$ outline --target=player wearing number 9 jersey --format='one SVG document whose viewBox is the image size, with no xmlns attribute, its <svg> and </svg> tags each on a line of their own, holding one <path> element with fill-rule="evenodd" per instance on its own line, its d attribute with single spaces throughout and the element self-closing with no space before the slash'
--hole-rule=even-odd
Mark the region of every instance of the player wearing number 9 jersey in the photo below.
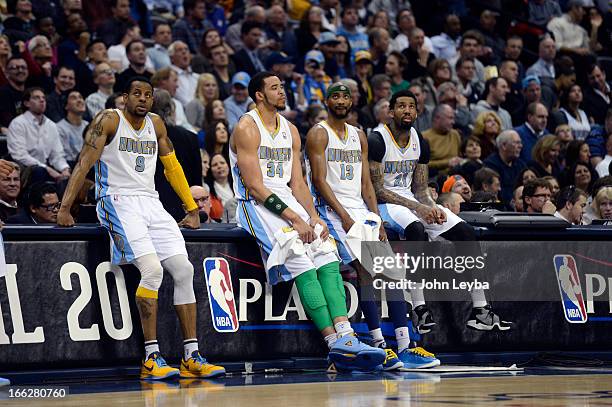
<svg viewBox="0 0 612 407">
<path fill-rule="evenodd" d="M 153 104 L 153 88 L 146 78 L 136 77 L 129 80 L 123 94 L 126 104 L 125 110 L 105 110 L 98 114 L 86 133 L 84 145 L 77 164 L 67 186 L 57 222 L 61 226 L 72 226 L 74 222 L 70 210 L 88 172 L 94 164 L 98 219 L 111 235 L 111 264 L 134 264 L 142 276 L 135 294 L 143 330 L 145 355 L 141 370 L 141 379 L 163 379 L 179 375 L 183 377 L 211 377 L 226 373 L 223 368 L 209 364 L 199 353 L 196 332 L 196 303 L 193 288 L 193 267 L 187 256 L 185 244 L 177 223 L 164 209 L 155 190 L 154 176 L 158 152 L 167 179 L 184 204 L 188 212 L 181 225 L 192 228 L 200 227 L 198 207 L 191 196 L 190 190 L 161 118 L 149 112 Z M 179 370 L 168 366 L 160 353 L 156 338 L 157 302 L 165 268 L 174 279 L 174 302 L 184 336 L 184 357 Z"/>
</svg>

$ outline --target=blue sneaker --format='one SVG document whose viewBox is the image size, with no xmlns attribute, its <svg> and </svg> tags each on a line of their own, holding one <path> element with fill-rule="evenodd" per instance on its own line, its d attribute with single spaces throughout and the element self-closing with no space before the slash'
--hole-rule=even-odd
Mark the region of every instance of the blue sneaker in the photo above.
<svg viewBox="0 0 612 407">
<path fill-rule="evenodd" d="M 440 360 L 435 357 L 435 355 L 427 351 L 421 347 L 417 347 L 415 348 L 407 349 L 398 354 L 398 358 L 404 365 L 403 367 L 407 369 L 423 369 L 435 367 L 440 365 Z"/>
<path fill-rule="evenodd" d="M 386 354 L 386 358 L 382 365 L 382 370 L 385 371 L 390 371 L 399 369 L 405 366 L 404 365 L 399 359 L 396 353 L 391 349 L 385 349 Z"/>
<path fill-rule="evenodd" d="M 346 335 L 338 339 L 329 352 L 329 360 L 335 365 L 338 370 L 362 370 L 369 371 L 373 370 L 379 365 L 383 364 L 386 358 L 386 353 L 384 349 L 374 348 L 359 341 L 357 337 L 354 335 Z"/>
</svg>

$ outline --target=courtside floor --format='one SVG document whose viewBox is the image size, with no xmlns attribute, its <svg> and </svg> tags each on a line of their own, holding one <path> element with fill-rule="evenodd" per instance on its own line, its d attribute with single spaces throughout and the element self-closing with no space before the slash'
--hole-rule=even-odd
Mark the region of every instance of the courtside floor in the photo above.
<svg viewBox="0 0 612 407">
<path fill-rule="evenodd" d="M 31 406 L 121 407 L 142 406 L 152 407 L 165 406 L 232 406 L 267 407 L 364 406 L 368 407 L 391 406 L 612 406 L 612 369 L 600 368 L 527 368 L 520 372 L 472 373 L 414 373 L 410 372 L 359 374 L 328 374 L 319 370 L 297 372 L 235 373 L 218 380 L 177 380 L 165 382 L 147 382 L 134 379 L 117 380 L 94 378 L 53 383 L 54 386 L 68 386 L 69 395 L 64 398 L 46 399 L 8 399 L 9 387 L 0 388 L 0 405 Z"/>
</svg>

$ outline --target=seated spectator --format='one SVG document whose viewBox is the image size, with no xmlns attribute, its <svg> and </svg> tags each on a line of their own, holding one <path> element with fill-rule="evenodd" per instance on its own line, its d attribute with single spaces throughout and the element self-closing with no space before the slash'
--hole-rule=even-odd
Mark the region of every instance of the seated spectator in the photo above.
<svg viewBox="0 0 612 407">
<path fill-rule="evenodd" d="M 590 47 L 589 36 L 586 30 L 580 26 L 585 13 L 583 5 L 583 0 L 569 0 L 566 5 L 568 11 L 561 16 L 551 19 L 546 26 L 548 31 L 552 32 L 554 36 L 557 50 L 565 53 L 569 53 L 582 56 L 587 55 L 591 52 Z"/>
<path fill-rule="evenodd" d="M 485 90 L 483 96 L 485 99 L 480 101 L 472 107 L 472 117 L 475 120 L 481 112 L 494 112 L 501 120 L 501 130 L 504 130 L 512 128 L 512 120 L 509 112 L 502 108 L 501 104 L 505 102 L 509 89 L 508 82 L 503 78 L 499 77 L 495 77 L 488 80 L 485 85 Z"/>
<path fill-rule="evenodd" d="M 550 113 L 557 101 L 557 96 L 554 90 L 548 86 L 542 86 L 540 79 L 538 77 L 531 75 L 524 78 L 522 82 L 522 92 L 525 102 L 525 107 L 528 107 L 532 103 L 543 103 Z M 526 120 L 526 110 L 520 113 L 519 119 Z"/>
<path fill-rule="evenodd" d="M 548 35 L 545 35 L 539 42 L 538 54 L 539 58 L 533 65 L 528 68 L 525 74 L 527 76 L 535 76 L 541 81 L 547 83 L 548 85 L 552 85 L 555 78 L 556 78 L 556 74 L 554 62 L 556 54 L 556 49 L 555 40 Z"/>
<path fill-rule="evenodd" d="M 301 140 L 303 147 L 305 144 L 307 134 L 310 129 L 322 121 L 327 120 L 328 116 L 328 113 L 326 109 L 323 105 L 309 105 L 304 114 L 304 119 L 301 123 L 297 123 L 298 130 L 300 131 Z"/>
<path fill-rule="evenodd" d="M 266 17 L 267 21 L 265 27 L 266 37 L 270 46 L 269 47 L 269 51 L 274 52 L 282 52 L 289 55 L 294 59 L 297 53 L 297 41 L 293 30 L 288 24 L 287 15 L 283 6 L 278 4 L 272 6 L 267 10 Z"/>
<path fill-rule="evenodd" d="M 427 94 L 426 103 L 434 108 L 437 104 L 441 103 L 437 97 L 439 88 L 442 84 L 447 83 L 452 80 L 452 75 L 450 65 L 447 60 L 439 59 L 434 59 L 428 64 L 427 71 L 428 73 L 413 81 L 418 82 L 424 86 L 425 92 Z"/>
<path fill-rule="evenodd" d="M 533 148 L 532 154 L 533 160 L 528 162 L 528 166 L 533 170 L 538 178 L 541 178 L 550 175 L 556 178 L 560 177 L 561 173 L 561 167 L 559 161 L 560 144 L 556 137 L 552 135 L 548 135 L 539 139 Z"/>
<path fill-rule="evenodd" d="M 57 220 L 57 216 L 61 203 L 58 198 L 56 186 L 50 182 L 35 182 L 27 190 L 24 196 L 24 205 L 22 209 L 17 212 L 17 214 L 12 216 L 7 219 L 7 224 L 21 224 L 25 225 L 48 224 L 55 224 Z"/>
<path fill-rule="evenodd" d="M 372 92 L 372 101 L 359 110 L 359 123 L 366 129 L 373 129 L 377 124 L 373 109 L 375 104 L 384 99 L 390 99 L 391 95 L 391 79 L 386 75 L 382 74 L 378 74 L 373 76 L 371 80 Z"/>
<path fill-rule="evenodd" d="M 510 207 L 516 212 L 524 212 L 523 197 L 522 195 L 524 187 L 522 184 L 514 189 L 512 196 L 512 200 L 510 203 Z"/>
<path fill-rule="evenodd" d="M 593 200 L 592 206 L 595 217 L 592 219 L 599 219 L 612 220 L 612 186 L 605 186 L 598 191 Z"/>
<path fill-rule="evenodd" d="M 441 193 L 436 200 L 436 203 L 448 209 L 456 215 L 458 215 L 460 211 L 460 204 L 465 202 L 463 198 L 460 194 L 453 192 Z"/>
<path fill-rule="evenodd" d="M 226 120 L 212 120 L 208 125 L 206 129 L 206 133 L 204 145 L 205 150 L 207 151 L 210 157 L 214 156 L 216 154 L 222 154 L 228 163 L 229 161 L 229 133 Z"/>
<path fill-rule="evenodd" d="M 285 90 L 286 102 L 285 110 L 279 111 L 288 121 L 294 122 L 298 117 L 298 109 L 304 108 L 306 104 L 306 99 L 304 89 L 304 79 L 301 74 L 294 72 L 294 65 L 287 54 L 276 52 L 272 52 L 266 60 L 266 66 L 269 71 L 277 75 L 281 81 Z M 231 81 L 229 84 L 229 90 L 231 93 Z M 333 39 L 336 37 L 332 35 Z"/>
<path fill-rule="evenodd" d="M 32 8 L 32 3 L 29 1 L 8 1 L 4 3 L 7 12 L 12 16 L 7 17 L 3 22 L 4 34 L 8 36 L 13 44 L 18 41 L 24 42 L 32 37 L 33 30 L 36 18 L 33 13 Z"/>
<path fill-rule="evenodd" d="M 212 66 L 212 57 L 211 52 L 213 48 L 219 46 L 226 51 L 227 56 L 232 55 L 236 52 L 229 46 L 225 42 L 216 28 L 210 28 L 205 30 L 202 41 L 200 44 L 199 53 L 194 55 L 191 61 L 191 67 L 195 73 L 199 74 L 209 72 L 211 72 Z"/>
<path fill-rule="evenodd" d="M 472 195 L 472 191 L 470 186 L 467 182 L 462 176 L 458 175 L 450 175 L 443 184 L 441 191 L 443 193 L 453 192 L 457 193 L 462 196 L 465 202 L 470 202 Z"/>
<path fill-rule="evenodd" d="M 480 86 L 480 82 L 473 82 L 476 75 L 475 61 L 474 58 L 468 57 L 460 57 L 455 64 L 455 68 L 459 92 L 466 98 L 469 104 L 475 104 L 480 100 L 483 90 Z"/>
<path fill-rule="evenodd" d="M 578 188 L 588 193 L 591 193 L 593 185 L 599 177 L 591 165 L 583 162 L 577 162 L 572 166 L 567 168 L 562 179 L 564 186 L 574 185 Z"/>
<path fill-rule="evenodd" d="M 585 112 L 580 107 L 583 100 L 583 94 L 580 86 L 576 84 L 571 86 L 568 90 L 561 95 L 561 107 L 560 111 L 564 117 L 565 123 L 569 124 L 575 139 L 582 140 L 586 139 L 591 129 L 591 125 Z"/>
<path fill-rule="evenodd" d="M 600 65 L 594 64 L 589 68 L 588 75 L 589 88 L 588 86 L 584 93 L 584 109 L 587 115 L 592 119 L 594 123 L 602 125 L 605 121 L 606 113 L 610 106 L 612 94 L 611 86 L 606 80 L 606 74 L 604 69 Z"/>
<path fill-rule="evenodd" d="M 403 78 L 403 72 L 407 63 L 405 57 L 400 53 L 396 51 L 392 51 L 387 58 L 385 69 L 385 74 L 389 76 L 392 81 L 391 86 L 391 90 L 392 94 L 401 90 L 409 89 L 410 83 Z"/>
<path fill-rule="evenodd" d="M 46 102 L 45 94 L 41 88 L 28 88 L 24 93 L 22 102 L 27 111 L 14 119 L 9 126 L 7 140 L 7 145 L 9 153 L 16 162 L 23 166 L 32 167 L 31 182 L 47 180 L 59 181 L 70 177 L 70 169 L 66 160 L 56 124 L 45 116 Z"/>
<path fill-rule="evenodd" d="M 548 182 L 539 178 L 537 178 L 526 183 L 523 190 L 523 204 L 526 213 L 547 213 L 552 215 L 557 210 L 551 200 L 552 194 Z"/>
<path fill-rule="evenodd" d="M 439 104 L 447 104 L 455 111 L 455 121 L 454 128 L 458 130 L 462 136 L 466 137 L 471 133 L 471 129 L 470 125 L 472 120 L 467 100 L 458 90 L 456 85 L 453 82 L 449 81 L 441 84 L 437 90 L 437 99 Z"/>
<path fill-rule="evenodd" d="M 235 64 L 237 71 L 243 71 L 252 76 L 258 72 L 264 71 L 265 69 L 263 62 L 260 58 L 259 52 L 260 40 L 263 34 L 263 25 L 253 21 L 248 21 L 243 23 L 241 29 L 241 37 L 244 47 L 233 55 L 233 60 Z"/>
<path fill-rule="evenodd" d="M 568 144 L 566 151 L 565 160 L 565 169 L 573 167 L 576 162 L 590 163 L 590 157 L 591 157 L 589 145 L 583 140 L 571 140 Z"/>
<path fill-rule="evenodd" d="M 242 25 L 247 22 L 254 22 L 259 24 L 263 27 L 265 23 L 266 19 L 265 9 L 259 5 L 253 5 L 246 7 L 243 20 L 231 25 L 227 30 L 224 37 L 230 47 L 236 52 L 240 51 L 245 47 L 241 37 L 241 33 Z M 316 44 L 318 38 L 314 38 L 314 42 L 307 48 L 309 49 Z M 306 51 L 298 53 L 302 56 Z M 262 43 L 266 39 L 262 38 Z M 233 13 L 234 16 L 237 13 Z M 265 37 L 265 34 L 261 37 Z M 317 7 L 320 11 L 321 9 Z"/>
<path fill-rule="evenodd" d="M 453 128 L 455 119 L 455 112 L 451 107 L 445 104 L 440 104 L 433 110 L 433 121 L 432 128 L 423 132 L 423 137 L 429 142 L 431 157 L 430 155 L 429 167 L 433 175 L 438 172 L 443 173 L 447 173 L 448 169 L 458 165 L 461 161 L 459 154 L 461 139 L 460 134 Z"/>
<path fill-rule="evenodd" d="M 605 138 L 606 154 L 602 161 L 598 163 L 595 168 L 599 176 L 602 177 L 610 175 L 609 169 L 612 162 L 612 134 L 608 133 Z"/>
<path fill-rule="evenodd" d="M 570 87 L 576 84 L 577 79 L 576 69 L 573 60 L 568 56 L 564 55 L 555 60 L 555 68 L 556 76 L 554 81 L 554 85 L 557 94 L 563 95 L 565 93 L 569 91 Z"/>
<path fill-rule="evenodd" d="M 351 47 L 352 53 L 352 57 L 355 58 L 357 52 L 364 51 L 369 49 L 368 36 L 360 30 L 359 23 L 359 18 L 357 9 L 352 5 L 343 7 L 341 14 L 341 25 L 336 30 L 336 34 L 346 36 Z"/>
<path fill-rule="evenodd" d="M 18 114 L 22 109 L 22 100 L 26 82 L 28 78 L 28 67 L 26 61 L 21 57 L 16 56 L 9 59 L 6 66 L 6 75 L 8 83 L 7 85 L 0 87 L 0 125 L 2 132 L 6 134 L 6 130 L 11 122 Z"/>
<path fill-rule="evenodd" d="M 453 14 L 448 14 L 444 20 L 444 27 L 442 33 L 431 38 L 431 41 L 433 45 L 432 51 L 436 58 L 441 58 L 447 60 L 454 58 L 457 53 L 457 49 L 461 38 L 461 22 L 458 16 Z"/>
<path fill-rule="evenodd" d="M 431 62 L 435 59 L 435 56 L 430 50 L 425 47 L 424 42 L 425 35 L 423 30 L 417 27 L 410 32 L 409 43 L 409 47 L 402 51 L 403 55 L 406 57 L 407 63 L 404 73 L 404 79 L 411 80 L 420 77 L 427 76 L 428 72 L 427 68 Z"/>
<path fill-rule="evenodd" d="M 120 42 L 122 37 L 121 33 L 123 29 L 133 24 L 133 22 L 130 16 L 130 0 L 113 0 L 111 7 L 111 17 L 103 22 L 98 28 L 97 33 L 97 37 L 103 40 L 107 44 L 116 44 Z"/>
<path fill-rule="evenodd" d="M 184 42 L 179 41 L 175 41 L 168 47 L 168 53 L 172 63 L 171 68 L 175 71 L 178 76 L 178 87 L 175 96 L 183 105 L 184 108 L 195 98 L 195 91 L 198 87 L 199 76 L 193 72 L 191 67 L 192 57 L 188 47 Z"/>
<path fill-rule="evenodd" d="M 474 124 L 474 128 L 471 136 L 477 138 L 480 142 L 483 157 L 487 157 L 495 151 L 496 147 L 495 140 L 502 130 L 502 126 L 500 118 L 496 113 L 489 111 L 483 111 L 477 116 Z"/>
<path fill-rule="evenodd" d="M 200 149 L 202 171 L 201 175 L 202 179 L 201 182 L 203 186 L 206 183 L 205 180 L 209 171 L 210 167 L 210 156 L 206 150 L 202 149 Z"/>
<path fill-rule="evenodd" d="M 589 144 L 591 155 L 591 163 L 596 167 L 606 154 L 605 140 L 612 134 L 612 107 L 610 107 L 606 114 L 604 126 L 598 125 L 593 125 L 591 131 L 585 140 Z"/>
<path fill-rule="evenodd" d="M 377 74 L 385 73 L 385 68 L 387 59 L 387 55 L 389 51 L 390 39 L 388 31 L 379 27 L 369 29 L 368 40 L 370 46 L 369 50 L 371 55 L 374 66 L 374 73 Z"/>
<path fill-rule="evenodd" d="M 53 90 L 46 98 L 47 105 L 45 115 L 54 122 L 57 123 L 65 117 L 65 107 L 68 93 L 75 88 L 76 82 L 74 69 L 63 66 L 55 69 L 53 73 L 53 80 L 55 85 Z"/>
<path fill-rule="evenodd" d="M 220 92 L 220 97 L 223 101 L 231 95 L 231 88 L 232 86 L 231 81 L 232 77 L 235 72 L 235 67 L 231 64 L 228 52 L 226 48 L 223 44 L 217 44 L 210 49 L 211 63 L 211 72 L 215 77 L 219 86 Z"/>
<path fill-rule="evenodd" d="M 56 124 L 64 152 L 64 156 L 72 169 L 75 165 L 83 145 L 83 140 L 84 132 L 89 123 L 83 119 L 86 109 L 85 102 L 81 94 L 77 90 L 69 92 L 65 107 L 66 117 Z"/>
<path fill-rule="evenodd" d="M 154 45 L 147 49 L 147 53 L 153 65 L 153 69 L 157 71 L 162 68 L 167 67 L 171 64 L 170 58 L 168 52 L 168 48 L 173 41 L 171 26 L 167 23 L 160 23 L 155 26 L 153 35 Z"/>
<path fill-rule="evenodd" d="M 417 118 L 413 125 L 416 130 L 422 132 L 432 127 L 432 118 L 433 108 L 426 105 L 426 95 L 424 90 L 421 85 L 416 83 L 412 83 L 409 88 L 409 89 L 415 96 L 417 100 Z"/>
<path fill-rule="evenodd" d="M 359 91 L 360 97 L 357 105 L 354 106 L 353 109 L 360 109 L 372 101 L 373 97 L 373 93 L 370 81 L 373 71 L 373 63 L 369 51 L 359 51 L 355 57 L 354 79 L 359 85 Z"/>
<path fill-rule="evenodd" d="M 453 59 L 449 60 L 452 69 L 455 69 L 458 59 L 463 57 L 466 58 L 472 58 L 474 59 L 476 74 L 471 82 L 484 89 L 485 77 L 485 71 L 483 63 L 478 58 L 484 45 L 484 38 L 480 32 L 476 30 L 467 30 L 461 37 L 460 44 L 458 50 L 458 52 Z M 457 72 L 452 72 L 455 77 Z"/>
<path fill-rule="evenodd" d="M 491 192 L 484 191 L 480 190 L 481 191 L 474 191 L 470 202 L 475 203 L 494 203 L 499 202 L 497 195 Z"/>
<path fill-rule="evenodd" d="M 391 43 L 391 50 L 401 52 L 409 47 L 409 38 L 411 31 L 417 26 L 413 11 L 408 7 L 401 9 L 397 15 L 397 21 L 398 33 Z M 429 37 L 425 37 L 424 43 L 426 48 L 430 50 L 434 49 L 432 41 Z"/>
<path fill-rule="evenodd" d="M 108 54 L 109 64 L 118 72 L 122 72 L 130 67 L 130 61 L 127 53 L 129 44 L 135 41 L 142 41 L 142 37 L 140 31 L 140 27 L 131 21 L 125 28 L 122 28 L 122 37 L 121 42 L 109 47 Z M 154 67 L 153 63 L 146 53 L 142 56 L 144 65 L 147 70 L 153 71 Z"/>
<path fill-rule="evenodd" d="M 528 0 L 528 15 L 530 23 L 536 25 L 543 27 L 547 25 L 552 18 L 561 16 L 562 14 L 559 2 L 554 0 Z"/>
<path fill-rule="evenodd" d="M 5 35 L 3 33 L 0 37 L 0 86 L 5 86 L 8 82 L 5 72 L 7 71 L 7 64 L 12 55 L 11 47 L 9 38 Z"/>
<path fill-rule="evenodd" d="M 199 76 L 196 89 L 195 90 L 195 98 L 185 106 L 185 113 L 188 121 L 195 129 L 201 129 L 206 125 L 205 120 L 205 109 L 208 104 L 215 100 L 219 99 L 219 90 L 217 82 L 214 76 L 209 73 L 204 73 Z"/>
<path fill-rule="evenodd" d="M 540 103 L 531 103 L 527 109 L 527 121 L 522 125 L 514 129 L 520 136 L 523 147 L 521 154 L 521 159 L 526 162 L 530 162 L 532 159 L 532 150 L 538 140 L 548 134 L 547 126 L 548 118 L 548 112 L 545 106 Z"/>
<path fill-rule="evenodd" d="M 22 53 L 28 64 L 29 77 L 28 84 L 31 86 L 39 86 L 45 89 L 52 89 L 52 70 L 53 50 L 49 40 L 45 35 L 37 35 L 29 40 L 26 51 Z M 57 61 L 55 61 L 55 65 L 57 65 Z"/>
<path fill-rule="evenodd" d="M 224 104 L 227 116 L 230 133 L 238 122 L 241 116 L 248 111 L 248 106 L 253 102 L 248 94 L 248 85 L 251 78 L 246 72 L 237 72 L 232 78 L 232 95 L 224 101 Z"/>
<path fill-rule="evenodd" d="M 104 108 L 107 109 L 118 109 L 123 110 L 125 107 L 125 100 L 123 94 L 120 92 L 115 92 L 108 98 L 105 104 Z"/>
<path fill-rule="evenodd" d="M 500 174 L 493 170 L 486 167 L 484 167 L 474 173 L 474 192 L 483 191 L 491 194 L 494 198 L 494 202 L 499 201 L 501 188 Z"/>
<path fill-rule="evenodd" d="M 537 177 L 534 171 L 528 167 L 526 167 L 518 174 L 520 175 L 516 178 L 516 182 L 515 186 L 524 185 L 528 182 L 537 178 Z"/>
<path fill-rule="evenodd" d="M 134 40 L 126 45 L 126 54 L 130 66 L 119 74 L 116 79 L 116 90 L 123 91 L 125 86 L 129 81 L 132 78 L 136 76 L 142 76 L 150 80 L 152 76 L 149 66 L 153 64 L 147 64 L 147 59 L 148 59 L 145 46 L 142 40 Z"/>
<path fill-rule="evenodd" d="M 190 51 L 193 55 L 197 53 L 205 30 L 212 27 L 211 23 L 206 18 L 206 2 L 203 0 L 184 0 L 183 5 L 185 13 L 184 17 L 176 21 L 173 27 L 172 35 L 175 41 L 181 41 L 188 45 Z"/>
<path fill-rule="evenodd" d="M 303 79 L 304 85 L 304 102 L 307 104 L 323 104 L 325 94 L 328 86 L 331 85 L 331 78 L 326 74 L 324 69 L 325 59 L 323 54 L 318 50 L 311 50 L 305 55 L 304 62 L 304 70 L 305 74 Z"/>
<path fill-rule="evenodd" d="M 151 83 L 155 89 L 162 89 L 168 91 L 172 98 L 174 105 L 175 121 L 175 125 L 182 127 L 195 133 L 197 131 L 187 120 L 183 104 L 177 99 L 175 97 L 177 93 L 178 85 L 178 73 L 170 67 L 166 67 L 158 70 L 151 79 Z"/>
<path fill-rule="evenodd" d="M 374 105 L 373 112 L 378 125 L 374 127 L 378 127 L 380 125 L 389 125 L 391 121 L 392 117 L 390 114 L 389 108 L 390 104 L 389 100 L 385 99 L 381 99 Z"/>
<path fill-rule="evenodd" d="M 323 15 L 323 10 L 316 5 L 312 5 L 303 14 L 298 27 L 294 32 L 297 43 L 297 57 L 304 55 L 310 50 L 313 49 L 318 42 L 322 33 L 328 31 L 322 27 Z"/>
<path fill-rule="evenodd" d="M 13 171 L 8 176 L 2 177 L 0 176 L 0 222 L 6 222 L 9 217 L 15 215 L 18 209 L 18 205 L 17 198 L 21 190 L 20 169 L 16 163 L 12 162 L 8 162 L 13 167 Z"/>
<path fill-rule="evenodd" d="M 548 182 L 552 192 L 552 199 L 553 203 L 556 203 L 556 197 L 560 190 L 560 186 L 559 182 L 556 177 L 550 176 L 546 176 L 541 178 Z"/>
<path fill-rule="evenodd" d="M 560 144 L 560 161 L 563 167 L 565 167 L 566 163 L 567 150 L 571 142 L 574 141 L 573 136 L 571 129 L 568 125 L 563 124 L 558 126 L 555 130 L 554 134 L 557 138 Z M 590 151 L 589 154 L 590 157 Z"/>
<path fill-rule="evenodd" d="M 504 203 L 508 204 L 513 196 L 513 191 L 518 178 L 522 186 L 524 182 L 522 174 L 525 170 L 527 165 L 520 157 L 520 153 L 522 146 L 520 137 L 516 131 L 512 130 L 506 130 L 499 135 L 496 139 L 497 151 L 484 160 L 484 165 L 489 168 L 493 169 L 499 176 L 501 189 L 500 198 Z M 536 175 L 530 170 L 529 171 L 534 179 Z"/>
<path fill-rule="evenodd" d="M 211 156 L 211 162 L 210 171 L 206 182 L 210 188 L 213 197 L 220 201 L 221 205 L 221 213 L 216 212 L 213 201 L 213 206 L 211 210 L 211 217 L 226 220 L 235 218 L 235 200 L 232 183 L 232 178 L 229 174 L 229 166 L 226 160 L 222 154 L 219 153 Z"/>
<path fill-rule="evenodd" d="M 211 218 L 210 214 L 211 210 L 211 200 L 210 189 L 207 184 L 203 184 L 202 186 L 196 185 L 190 187 L 191 194 L 194 200 L 198 206 L 201 225 L 202 224 L 217 222 L 220 222 L 220 219 L 215 219 Z"/>
<path fill-rule="evenodd" d="M 345 36 L 339 35 L 335 35 L 339 45 L 336 46 L 335 59 L 335 63 L 337 66 L 337 73 L 338 77 L 343 78 L 350 78 L 354 76 L 352 63 L 351 56 L 352 54 L 348 40 Z"/>
<path fill-rule="evenodd" d="M 438 189 L 439 191 L 439 186 L 437 182 L 433 181 L 428 183 L 428 188 L 434 201 L 438 201 L 437 200 L 439 196 Z"/>
<path fill-rule="evenodd" d="M 480 58 L 487 65 L 496 65 L 500 60 L 504 53 L 505 41 L 496 29 L 497 21 L 499 13 L 486 8 L 481 12 L 478 27 L 483 36 L 485 41 Z"/>
<path fill-rule="evenodd" d="M 506 96 L 506 99 L 501 106 L 510 113 L 512 120 L 514 126 L 519 125 L 522 121 L 517 121 L 522 115 L 526 106 L 525 98 L 522 92 L 522 85 L 519 79 L 519 70 L 518 65 L 515 61 L 509 60 L 503 60 L 499 67 L 499 76 L 505 79 L 509 86 L 509 91 Z"/>
<path fill-rule="evenodd" d="M 521 36 L 517 35 L 509 35 L 505 43 L 504 53 L 503 60 L 509 60 L 513 61 L 517 64 L 519 71 L 519 81 L 522 81 L 525 76 L 525 69 L 523 64 L 521 60 L 521 56 L 523 49 L 524 44 Z"/>
<path fill-rule="evenodd" d="M 90 94 L 86 99 L 86 104 L 88 112 L 91 118 L 95 117 L 100 111 L 104 110 L 104 108 L 106 101 L 113 92 L 113 87 L 116 81 L 114 72 L 109 64 L 105 62 L 101 62 L 94 68 L 93 77 L 94 82 L 98 87 L 97 92 Z"/>
<path fill-rule="evenodd" d="M 481 149 L 479 140 L 473 137 L 463 138 L 460 147 L 460 151 L 461 163 L 449 171 L 450 174 L 458 173 L 464 177 L 470 185 L 473 184 L 473 176 L 476 171 L 483 167 L 483 162 L 481 158 Z"/>
</svg>

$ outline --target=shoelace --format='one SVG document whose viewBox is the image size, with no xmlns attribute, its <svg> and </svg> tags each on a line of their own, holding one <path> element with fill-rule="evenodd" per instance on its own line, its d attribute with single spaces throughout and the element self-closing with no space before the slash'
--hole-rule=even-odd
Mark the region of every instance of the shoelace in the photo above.
<svg viewBox="0 0 612 407">
<path fill-rule="evenodd" d="M 201 365 L 207 364 L 207 360 L 198 352 L 197 352 L 196 356 L 193 356 L 193 353 L 192 355 L 193 359 L 198 363 L 203 364 Z"/>
<path fill-rule="evenodd" d="M 423 348 L 421 347 L 417 347 L 415 348 L 409 349 L 409 351 L 423 357 L 435 357 L 435 355 L 434 354 L 427 351 Z"/>
<path fill-rule="evenodd" d="M 392 349 L 385 349 L 386 355 L 386 361 L 396 358 L 398 357 Z"/>
<path fill-rule="evenodd" d="M 154 356 L 154 359 L 158 367 L 164 367 L 168 366 L 165 360 L 160 354 Z"/>
</svg>

